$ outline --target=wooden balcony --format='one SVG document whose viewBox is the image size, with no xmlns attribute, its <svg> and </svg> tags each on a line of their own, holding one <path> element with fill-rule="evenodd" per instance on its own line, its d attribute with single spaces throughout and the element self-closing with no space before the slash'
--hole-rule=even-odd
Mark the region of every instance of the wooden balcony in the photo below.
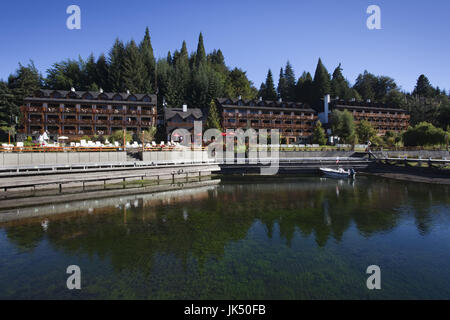
<svg viewBox="0 0 450 320">
<path fill-rule="evenodd" d="M 57 119 L 48 118 L 46 121 L 47 124 L 57 124 L 61 123 L 61 121 L 58 117 Z"/>
<path fill-rule="evenodd" d="M 74 124 L 78 123 L 78 120 L 76 119 L 62 119 L 62 123 L 65 124 Z"/>
<path fill-rule="evenodd" d="M 46 113 L 61 113 L 62 109 L 63 108 L 55 107 L 48 107 L 46 111 Z"/>
<path fill-rule="evenodd" d="M 156 117 L 157 113 L 152 111 L 153 110 L 143 110 L 142 109 L 141 114 L 146 115 L 155 115 Z"/>
<path fill-rule="evenodd" d="M 106 109 L 95 109 L 94 108 L 93 113 L 98 114 L 110 114 L 112 110 Z"/>
</svg>

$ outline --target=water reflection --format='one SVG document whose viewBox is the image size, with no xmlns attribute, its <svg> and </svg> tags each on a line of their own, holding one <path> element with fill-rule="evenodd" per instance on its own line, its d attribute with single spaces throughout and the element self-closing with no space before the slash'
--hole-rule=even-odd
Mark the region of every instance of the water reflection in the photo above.
<svg viewBox="0 0 450 320">
<path fill-rule="evenodd" d="M 264 224 L 270 239 L 275 223 L 279 224 L 281 236 L 290 242 L 297 230 L 304 236 L 313 235 L 318 246 L 325 246 L 331 237 L 338 242 L 353 223 L 361 234 L 366 237 L 395 228 L 404 216 L 413 216 L 418 230 L 423 235 L 429 233 L 433 226 L 433 206 L 442 206 L 443 213 L 448 213 L 448 186 L 428 186 L 426 191 L 421 184 L 406 184 L 387 180 L 382 183 L 374 183 L 362 178 L 356 183 L 338 180 L 304 178 L 302 182 L 290 181 L 276 184 L 268 183 L 237 184 L 225 183 L 219 187 L 210 187 L 157 194 L 132 196 L 81 202 L 76 204 L 52 205 L 31 210 L 38 212 L 62 212 L 62 214 L 3 222 L 0 226 L 5 229 L 9 240 L 22 250 L 33 249 L 46 235 L 53 246 L 66 250 L 109 251 L 113 255 L 121 256 L 124 248 L 135 247 L 134 253 L 151 251 L 173 253 L 183 259 L 192 251 L 200 260 L 205 260 L 205 254 L 213 253 L 219 258 L 227 242 L 245 238 L 248 230 L 257 219 Z M 23 215 L 27 209 L 20 209 Z"/>
<path fill-rule="evenodd" d="M 380 179 L 359 178 L 355 183 L 325 179 L 311 178 L 288 179 L 271 181 L 254 181 L 247 179 L 239 181 L 224 181 L 221 185 L 159 194 L 133 196 L 81 202 L 77 204 L 52 205 L 38 209 L 42 214 L 47 211 L 53 214 L 14 220 L 11 211 L 0 225 L 9 241 L 21 252 L 33 252 L 45 239 L 53 250 L 72 256 L 80 253 L 107 259 L 115 271 L 138 269 L 149 274 L 161 256 L 176 257 L 186 269 L 191 258 L 195 259 L 201 269 L 208 260 L 218 261 L 223 258 L 231 243 L 245 240 L 251 230 L 271 239 L 278 236 L 289 248 L 296 238 L 313 239 L 318 248 L 326 247 L 330 242 L 340 243 L 347 231 L 354 227 L 362 238 L 370 239 L 376 235 L 388 234 L 397 228 L 402 222 L 412 220 L 418 236 L 424 236 L 432 232 L 435 227 L 448 228 L 450 224 L 449 187 L 407 183 Z"/>
</svg>

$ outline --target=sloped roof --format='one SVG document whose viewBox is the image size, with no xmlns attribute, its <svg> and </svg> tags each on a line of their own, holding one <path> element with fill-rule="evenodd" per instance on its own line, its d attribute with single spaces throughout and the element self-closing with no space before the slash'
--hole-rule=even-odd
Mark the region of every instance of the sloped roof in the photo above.
<svg viewBox="0 0 450 320">
<path fill-rule="evenodd" d="M 223 107 L 248 108 L 276 108 L 282 110 L 296 109 L 311 112 L 316 112 L 308 105 L 303 103 L 297 102 L 292 102 L 265 100 L 247 100 L 243 99 L 221 98 L 217 98 L 216 101 Z"/>
<path fill-rule="evenodd" d="M 170 119 L 178 115 L 183 119 L 185 119 L 189 117 L 189 116 L 193 116 L 195 119 L 199 119 L 203 117 L 203 113 L 201 109 L 197 108 L 189 108 L 188 107 L 187 112 L 183 112 L 183 108 L 167 108 L 164 110 L 165 118 L 166 120 Z"/>
<path fill-rule="evenodd" d="M 45 98 L 50 98 L 55 92 L 62 97 L 58 99 L 64 99 L 70 94 L 76 99 L 82 99 L 86 94 L 90 94 L 95 101 L 100 95 L 104 95 L 106 100 L 111 100 L 117 95 L 119 95 L 123 101 L 127 101 L 131 96 L 135 96 L 137 101 L 142 101 L 145 96 L 149 97 L 152 102 L 156 103 L 157 96 L 155 94 L 135 93 L 120 93 L 110 92 L 88 91 L 76 91 L 60 90 L 56 90 L 40 89 L 35 92 L 34 96 L 28 98 L 40 98 L 44 97 Z"/>
</svg>

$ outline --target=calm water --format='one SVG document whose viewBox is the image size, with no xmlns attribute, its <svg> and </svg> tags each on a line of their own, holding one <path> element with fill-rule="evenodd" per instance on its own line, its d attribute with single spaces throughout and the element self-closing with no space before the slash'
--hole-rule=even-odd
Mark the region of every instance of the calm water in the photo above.
<svg viewBox="0 0 450 320">
<path fill-rule="evenodd" d="M 115 198 L 58 205 L 22 210 L 21 215 L 47 215 L 12 221 L 11 211 L 0 224 L 0 298 L 90 299 L 101 298 L 124 299 L 370 299 L 388 298 L 413 299 L 450 299 L 450 187 L 361 177 L 353 184 L 314 177 L 300 177 L 293 179 L 245 177 L 233 180 L 224 180 L 217 186 L 163 194 Z M 77 264 L 82 269 L 82 290 L 69 291 L 66 287 L 66 267 Z M 366 286 L 366 267 L 376 264 L 381 268 L 382 290 L 370 292 Z"/>
</svg>

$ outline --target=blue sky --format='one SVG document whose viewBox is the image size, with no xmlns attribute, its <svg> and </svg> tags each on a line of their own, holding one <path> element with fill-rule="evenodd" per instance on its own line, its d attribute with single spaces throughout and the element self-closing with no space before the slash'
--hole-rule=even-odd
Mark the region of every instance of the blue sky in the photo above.
<svg viewBox="0 0 450 320">
<path fill-rule="evenodd" d="M 258 1 L 252 0 L 203 1 L 187 0 L 157 1 L 133 0 L 123 1 L 89 0 L 8 1 L 4 0 L 0 10 L 0 78 L 4 79 L 17 68 L 18 63 L 27 63 L 31 58 L 43 73 L 55 62 L 68 58 L 87 57 L 92 51 L 95 56 L 108 52 L 116 36 L 125 41 L 132 39 L 139 41 L 143 38 L 145 27 L 149 26 L 156 57 L 165 57 L 168 50 L 173 51 L 181 46 L 182 41 L 186 39 L 189 51 L 195 51 L 199 32 L 203 32 L 207 52 L 219 47 L 224 52 L 227 65 L 242 67 L 257 87 L 264 81 L 268 68 L 271 68 L 277 81 L 279 70 L 289 59 L 298 77 L 303 70 L 314 72 L 317 60 L 320 56 L 330 73 L 341 62 L 346 77 L 353 83 L 358 74 L 366 69 L 378 75 L 392 76 L 404 90 L 411 91 L 419 75 L 423 73 L 428 76 L 432 84 L 450 90 L 450 40 L 450 0 L 425 1 L 335 0 Z M 66 9 L 71 3 L 81 7 L 81 30 L 67 30 L 66 25 Z M 381 7 L 381 30 L 369 30 L 366 26 L 367 15 L 366 10 L 371 3 Z"/>
</svg>

